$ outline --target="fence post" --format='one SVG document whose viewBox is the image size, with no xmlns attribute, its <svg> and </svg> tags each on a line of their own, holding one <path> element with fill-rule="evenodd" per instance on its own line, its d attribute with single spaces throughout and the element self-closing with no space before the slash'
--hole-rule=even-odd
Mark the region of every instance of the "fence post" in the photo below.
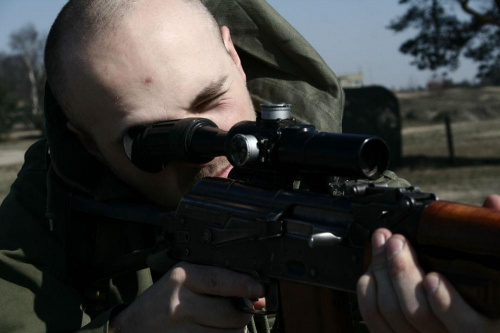
<svg viewBox="0 0 500 333">
<path fill-rule="evenodd" d="M 445 124 L 447 139 L 449 155 L 449 164 L 453 166 L 455 162 L 455 155 L 454 148 L 453 137 L 450 118 L 448 114 L 446 114 L 444 120 L 445 118 Z"/>
</svg>

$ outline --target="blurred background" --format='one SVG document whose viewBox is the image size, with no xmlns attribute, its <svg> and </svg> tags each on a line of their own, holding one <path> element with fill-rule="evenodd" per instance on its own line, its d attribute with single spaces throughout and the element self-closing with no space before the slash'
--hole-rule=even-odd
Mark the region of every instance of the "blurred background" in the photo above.
<svg viewBox="0 0 500 333">
<path fill-rule="evenodd" d="M 500 2 L 496 0 L 387 0 L 380 1 L 353 0 L 268 0 L 316 49 L 339 77 L 346 93 L 346 105 L 343 128 L 344 132 L 374 134 L 382 136 L 391 147 L 391 169 L 425 191 L 437 193 L 440 198 L 474 204 L 481 204 L 485 196 L 491 193 L 500 193 L 500 144 Z M 0 201 L 5 197 L 22 164 L 24 152 L 32 143 L 43 135 L 43 49 L 47 32 L 66 0 L 0 0 Z"/>
</svg>

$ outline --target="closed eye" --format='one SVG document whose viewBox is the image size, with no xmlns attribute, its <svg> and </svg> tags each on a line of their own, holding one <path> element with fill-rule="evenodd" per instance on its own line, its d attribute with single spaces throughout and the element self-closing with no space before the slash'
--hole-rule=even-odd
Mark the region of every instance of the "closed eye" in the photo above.
<svg viewBox="0 0 500 333">
<path fill-rule="evenodd" d="M 190 109 L 196 111 L 201 111 L 216 101 L 219 97 L 225 93 L 225 88 L 228 77 L 227 75 L 223 76 L 216 80 L 211 82 L 211 83 L 200 91 L 192 102 Z"/>
<path fill-rule="evenodd" d="M 222 92 L 222 93 L 214 97 L 202 102 L 194 107 L 193 111 L 197 112 L 201 112 L 211 108 L 212 107 L 216 105 L 217 105 L 218 100 L 223 96 L 224 92 Z"/>
</svg>

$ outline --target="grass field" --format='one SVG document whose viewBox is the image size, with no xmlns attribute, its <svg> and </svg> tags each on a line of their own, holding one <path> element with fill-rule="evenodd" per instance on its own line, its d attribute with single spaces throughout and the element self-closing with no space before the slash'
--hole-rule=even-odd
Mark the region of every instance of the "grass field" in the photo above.
<svg viewBox="0 0 500 333">
<path fill-rule="evenodd" d="M 444 123 L 428 126 L 411 127 L 403 129 L 403 146 L 404 166 L 396 170 L 399 176 L 407 179 L 413 184 L 418 186 L 424 191 L 436 193 L 440 199 L 475 204 L 481 204 L 487 195 L 493 193 L 500 193 L 500 119 L 492 119 L 463 122 L 452 124 L 455 152 L 454 165 L 450 164 Z"/>
</svg>

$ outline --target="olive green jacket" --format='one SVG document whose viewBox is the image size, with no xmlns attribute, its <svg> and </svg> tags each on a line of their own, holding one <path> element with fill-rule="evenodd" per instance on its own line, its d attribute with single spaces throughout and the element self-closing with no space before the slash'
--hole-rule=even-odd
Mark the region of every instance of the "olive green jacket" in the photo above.
<svg viewBox="0 0 500 333">
<path fill-rule="evenodd" d="M 124 274 L 96 283 L 85 281 L 79 273 L 91 257 L 117 255 L 133 248 L 135 229 L 141 227 L 116 224 L 104 227 L 91 218 L 86 221 L 71 218 L 71 196 L 78 193 L 99 202 L 140 201 L 144 199 L 122 183 L 106 168 L 89 155 L 74 136 L 66 128 L 66 120 L 47 88 L 45 102 L 46 124 L 46 138 L 35 143 L 26 153 L 24 165 L 0 209 L 0 332 L 72 332 L 106 332 L 110 317 L 129 303 L 153 283 L 153 277 L 149 269 Z M 262 102 L 288 102 L 294 105 L 293 115 L 303 122 L 313 123 L 321 130 L 340 131 L 344 96 L 336 77 L 320 57 L 302 37 L 263 0 L 245 0 L 223 1 L 203 1 L 221 24 L 229 26 L 248 78 L 248 87 L 256 105 Z"/>
</svg>

